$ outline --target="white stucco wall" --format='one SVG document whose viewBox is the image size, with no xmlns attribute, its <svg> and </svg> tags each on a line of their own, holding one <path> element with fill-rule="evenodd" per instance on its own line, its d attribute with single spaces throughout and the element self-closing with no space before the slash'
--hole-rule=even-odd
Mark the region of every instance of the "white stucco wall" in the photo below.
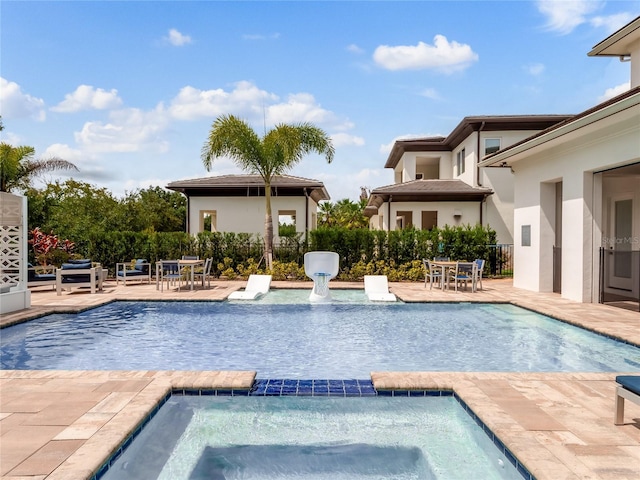
<svg viewBox="0 0 640 480">
<path fill-rule="evenodd" d="M 437 178 L 443 179 L 449 179 L 453 178 L 452 160 L 451 152 L 436 152 L 432 154 L 423 152 L 405 152 L 394 169 L 394 183 L 402 183 L 414 180 L 416 179 L 416 172 L 421 170 L 426 174 L 426 178 L 435 178 L 434 174 L 437 169 L 439 175 Z M 418 167 L 420 157 L 428 157 L 437 158 L 437 165 L 431 165 L 423 167 Z"/>
<path fill-rule="evenodd" d="M 479 202 L 391 202 L 391 230 L 396 230 L 396 218 L 399 211 L 411 211 L 413 224 L 416 228 L 421 229 L 422 211 L 438 211 L 438 227 L 441 228 L 447 225 L 452 226 L 465 225 L 469 224 L 474 227 L 480 221 L 480 211 Z M 378 210 L 378 215 L 371 216 L 370 225 L 371 228 L 376 229 L 388 230 L 388 222 L 389 216 L 388 203 L 384 203 Z M 382 228 L 380 228 L 380 215 L 383 219 Z M 457 212 L 461 213 L 460 217 L 453 216 Z"/>
<path fill-rule="evenodd" d="M 513 163 L 515 174 L 514 215 L 514 286 L 536 291 L 552 291 L 553 269 L 552 247 L 555 241 L 555 182 L 562 181 L 562 297 L 583 302 L 597 302 L 597 293 L 594 280 L 599 274 L 597 260 L 600 245 L 597 241 L 600 228 L 607 230 L 602 220 L 602 195 L 594 178 L 594 172 L 640 161 L 640 105 L 616 114 L 546 144 L 523 155 Z M 531 225 L 531 247 L 522 246 L 520 233 L 523 225 Z"/>
<path fill-rule="evenodd" d="M 189 233 L 194 234 L 198 232 L 200 221 L 200 211 L 216 211 L 216 231 L 221 232 L 249 233 L 264 236 L 265 206 L 265 197 L 190 197 L 189 208 Z M 305 229 L 305 215 L 307 198 L 301 197 L 274 197 L 271 200 L 273 222 L 274 226 L 274 238 L 277 239 L 278 229 L 278 211 L 285 210 L 296 210 L 296 231 L 304 233 Z M 312 214 L 317 212 L 317 204 L 309 198 L 309 211 L 306 225 L 308 229 L 312 230 Z"/>
<path fill-rule="evenodd" d="M 485 209 L 483 217 L 483 223 L 489 226 L 496 231 L 497 242 L 503 244 L 512 244 L 514 241 L 513 221 L 514 209 L 514 178 L 513 174 L 509 168 L 483 168 L 480 173 L 481 183 L 483 187 L 492 189 L 494 193 L 486 198 Z"/>
<path fill-rule="evenodd" d="M 631 58 L 630 87 L 632 88 L 640 86 L 640 40 L 632 44 L 630 50 L 631 54 Z"/>
</svg>

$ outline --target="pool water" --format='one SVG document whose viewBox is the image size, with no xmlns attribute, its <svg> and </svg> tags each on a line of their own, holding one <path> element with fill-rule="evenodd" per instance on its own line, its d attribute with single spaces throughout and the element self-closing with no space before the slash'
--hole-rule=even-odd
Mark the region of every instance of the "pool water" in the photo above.
<svg viewBox="0 0 640 480">
<path fill-rule="evenodd" d="M 161 480 L 307 479 L 340 480 L 365 478 L 369 480 L 455 479 L 523 479 L 518 472 L 453 397 L 398 398 L 394 397 L 348 398 L 282 396 L 278 397 L 229 397 L 173 396 L 110 468 L 103 479 L 157 478 Z"/>
<path fill-rule="evenodd" d="M 125 370 L 255 370 L 259 378 L 368 378 L 371 371 L 578 371 L 583 372 L 640 371 L 640 349 L 508 304 L 420 304 L 408 303 L 376 304 L 368 302 L 337 301 L 330 304 L 273 303 L 263 302 L 116 302 L 77 314 L 56 314 L 3 329 L 0 341 L 0 358 L 2 369 Z"/>
</svg>

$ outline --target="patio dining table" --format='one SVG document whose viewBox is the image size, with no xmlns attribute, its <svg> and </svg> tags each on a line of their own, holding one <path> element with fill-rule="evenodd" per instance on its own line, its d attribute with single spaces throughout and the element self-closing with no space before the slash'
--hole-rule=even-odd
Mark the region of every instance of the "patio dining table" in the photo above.
<svg viewBox="0 0 640 480">
<path fill-rule="evenodd" d="M 442 274 L 440 280 L 440 287 L 443 291 L 448 283 L 449 282 L 445 282 L 446 278 L 446 273 L 448 269 L 454 268 L 458 265 L 458 261 L 454 261 L 448 260 L 449 261 L 439 260 L 433 260 L 429 262 L 431 265 L 442 269 Z"/>
<path fill-rule="evenodd" d="M 190 290 L 194 290 L 195 267 L 204 265 L 204 260 L 196 259 L 184 259 L 180 260 L 177 260 L 178 264 L 178 268 L 181 272 L 182 267 L 189 267 L 190 271 L 189 279 L 190 283 Z M 156 289 L 158 289 L 160 276 L 160 270 L 162 262 L 158 261 L 160 262 L 156 262 Z"/>
</svg>

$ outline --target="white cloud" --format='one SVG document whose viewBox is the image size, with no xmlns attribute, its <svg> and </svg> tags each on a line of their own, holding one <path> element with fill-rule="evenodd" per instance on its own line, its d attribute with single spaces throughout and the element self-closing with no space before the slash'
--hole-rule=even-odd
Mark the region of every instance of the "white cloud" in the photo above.
<svg viewBox="0 0 640 480">
<path fill-rule="evenodd" d="M 603 102 L 627 91 L 630 89 L 630 82 L 626 82 L 611 88 L 606 89 L 604 94 L 598 98 L 598 102 Z"/>
<path fill-rule="evenodd" d="M 569 34 L 578 26 L 583 23 L 587 22 L 587 16 L 604 6 L 604 2 L 595 0 L 538 0 L 537 5 L 538 9 L 547 19 L 546 28 L 562 35 Z"/>
<path fill-rule="evenodd" d="M 337 122 L 335 115 L 317 104 L 313 95 L 306 93 L 299 93 L 297 94 L 290 94 L 286 102 L 273 105 L 267 107 L 267 123 L 273 125 L 283 123 L 287 123 L 310 122 L 314 124 L 328 124 Z"/>
<path fill-rule="evenodd" d="M 6 143 L 10 145 L 15 146 L 21 145 L 24 143 L 22 137 L 12 132 L 7 132 L 6 127 L 2 134 L 2 142 Z"/>
<path fill-rule="evenodd" d="M 58 157 L 65 160 L 74 163 L 78 167 L 80 162 L 87 158 L 80 150 L 72 148 L 65 144 L 52 144 L 47 148 L 42 156 L 43 158 Z"/>
<path fill-rule="evenodd" d="M 524 71 L 530 75 L 534 76 L 538 76 L 545 72 L 545 65 L 541 63 L 532 63 L 534 64 L 529 64 L 522 67 Z"/>
<path fill-rule="evenodd" d="M 118 93 L 116 89 L 109 91 L 91 86 L 87 85 L 80 85 L 73 93 L 65 95 L 65 99 L 51 110 L 59 112 L 69 113 L 92 109 L 99 110 L 118 108 L 122 103 L 122 100 L 118 97 Z"/>
<path fill-rule="evenodd" d="M 330 136 L 334 147 L 351 146 L 363 146 L 365 143 L 364 138 L 352 135 L 345 133 L 337 133 Z"/>
<path fill-rule="evenodd" d="M 377 47 L 373 56 L 375 62 L 381 67 L 389 70 L 428 69 L 436 69 L 448 73 L 465 69 L 479 58 L 469 45 L 459 43 L 455 41 L 449 42 L 445 36 L 437 34 L 434 38 L 434 45 L 429 45 L 421 41 L 415 46 L 392 46 L 382 45 Z"/>
<path fill-rule="evenodd" d="M 85 123 L 81 131 L 74 134 L 76 142 L 80 145 L 83 151 L 94 153 L 123 152 L 132 152 L 149 151 L 162 153 L 168 151 L 168 142 L 163 138 L 168 126 L 168 120 L 165 110 L 160 106 L 154 110 L 147 112 L 137 109 L 127 109 L 110 112 L 110 122 L 106 123 L 97 121 Z"/>
<path fill-rule="evenodd" d="M 422 96 L 433 100 L 440 100 L 442 99 L 438 92 L 435 89 L 431 88 L 427 88 L 420 92 L 421 97 Z"/>
<path fill-rule="evenodd" d="M 351 53 L 358 54 L 362 54 L 364 53 L 364 49 L 355 44 L 351 44 L 346 47 L 346 50 Z"/>
<path fill-rule="evenodd" d="M 45 101 L 22 92 L 21 88 L 17 83 L 8 81 L 0 76 L 0 114 L 4 120 L 16 118 L 32 118 L 38 121 L 42 121 L 46 120 Z"/>
<path fill-rule="evenodd" d="M 620 13 L 616 14 L 607 16 L 600 16 L 594 17 L 590 20 L 590 24 L 595 27 L 603 27 L 608 31 L 606 32 L 612 33 L 618 30 L 627 24 L 631 22 L 635 17 L 632 13 Z"/>
<path fill-rule="evenodd" d="M 385 144 L 381 144 L 379 150 L 380 153 L 387 155 L 390 153 L 396 140 L 396 138 L 389 143 Z"/>
<path fill-rule="evenodd" d="M 231 113 L 241 116 L 251 115 L 262 119 L 262 105 L 268 101 L 277 101 L 278 97 L 258 88 L 250 82 L 243 81 L 236 84 L 234 90 L 228 92 L 222 89 L 208 90 L 200 90 L 190 86 L 183 87 L 178 94 L 171 102 L 169 110 L 172 117 L 181 120 L 193 120 L 218 116 L 222 114 Z"/>
<path fill-rule="evenodd" d="M 173 28 L 169 30 L 168 36 L 164 38 L 173 46 L 183 46 L 192 43 L 191 37 L 183 34 L 176 29 Z"/>
</svg>

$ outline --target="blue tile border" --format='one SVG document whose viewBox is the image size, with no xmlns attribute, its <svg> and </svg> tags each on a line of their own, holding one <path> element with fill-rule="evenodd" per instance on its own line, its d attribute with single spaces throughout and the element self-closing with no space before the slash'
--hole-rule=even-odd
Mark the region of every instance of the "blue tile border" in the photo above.
<svg viewBox="0 0 640 480">
<path fill-rule="evenodd" d="M 200 389 L 194 388 L 174 389 L 165 395 L 145 418 L 110 457 L 89 480 L 100 480 L 160 409 L 173 395 L 180 396 L 301 396 L 324 397 L 427 397 L 453 397 L 490 439 L 498 449 L 516 469 L 524 480 L 536 480 L 535 476 L 531 473 L 462 399 L 459 395 L 452 390 L 425 389 L 421 390 L 376 390 L 370 379 L 329 380 L 323 379 L 309 379 L 305 380 L 287 379 L 256 379 L 251 389 Z"/>
</svg>

